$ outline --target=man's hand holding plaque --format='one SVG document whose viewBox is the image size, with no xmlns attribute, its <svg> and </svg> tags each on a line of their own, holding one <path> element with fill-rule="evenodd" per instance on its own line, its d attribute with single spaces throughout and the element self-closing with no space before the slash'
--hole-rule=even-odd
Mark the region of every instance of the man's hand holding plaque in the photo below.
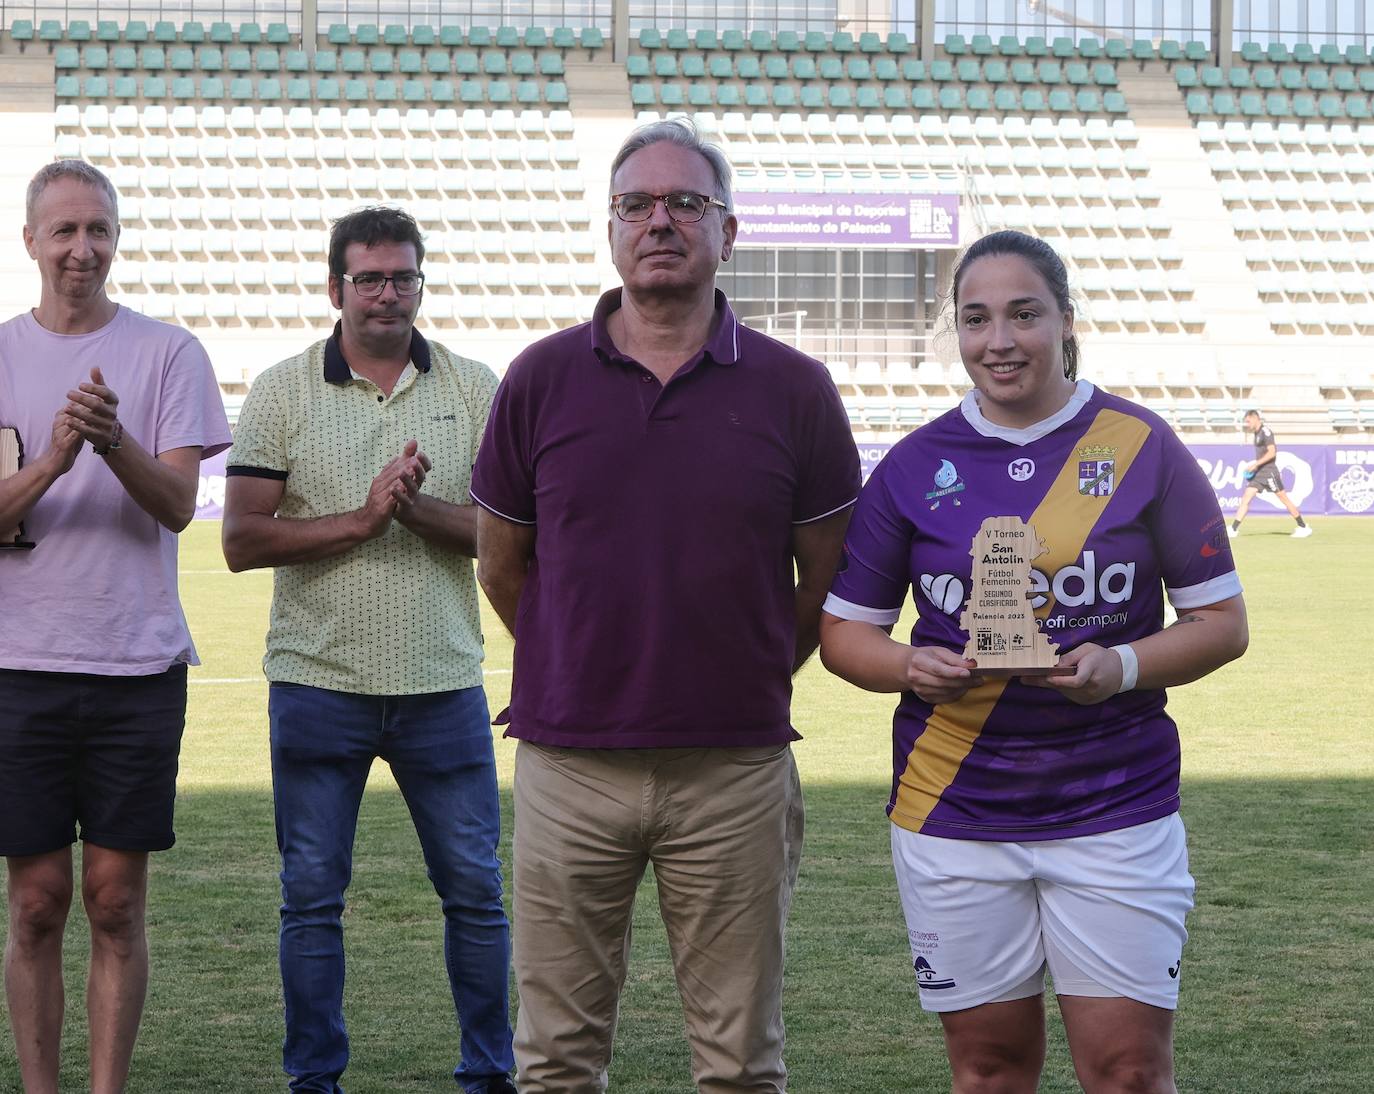
<svg viewBox="0 0 1374 1094">
<path fill-rule="evenodd" d="M 1031 561 L 1048 551 L 1031 526 L 1015 516 L 986 518 L 973 539 L 970 552 L 973 560 L 971 593 L 960 619 L 960 626 L 970 637 L 963 656 L 976 662 L 979 675 L 1047 675 L 1053 672 L 1060 658 L 1054 643 L 1040 630 L 1031 605 Z"/>
</svg>

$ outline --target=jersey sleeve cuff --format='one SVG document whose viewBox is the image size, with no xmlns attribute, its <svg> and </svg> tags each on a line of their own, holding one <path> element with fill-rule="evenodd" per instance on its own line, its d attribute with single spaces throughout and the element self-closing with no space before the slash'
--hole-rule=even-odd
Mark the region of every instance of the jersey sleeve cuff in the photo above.
<svg viewBox="0 0 1374 1094">
<path fill-rule="evenodd" d="M 490 504 L 469 489 L 469 495 L 474 503 L 498 517 L 512 523 L 528 526 L 534 526 L 537 521 L 523 519 L 513 516 Z"/>
<path fill-rule="evenodd" d="M 900 617 L 901 608 L 888 609 L 874 608 L 852 603 L 837 596 L 833 593 L 829 593 L 822 607 L 825 612 L 838 618 L 869 623 L 877 626 L 884 627 L 895 624 Z"/>
<path fill-rule="evenodd" d="M 1185 610 L 1214 604 L 1241 594 L 1242 588 L 1237 572 L 1233 571 L 1198 584 L 1180 588 L 1169 588 L 1167 592 L 1171 605 L 1177 610 Z"/>
</svg>

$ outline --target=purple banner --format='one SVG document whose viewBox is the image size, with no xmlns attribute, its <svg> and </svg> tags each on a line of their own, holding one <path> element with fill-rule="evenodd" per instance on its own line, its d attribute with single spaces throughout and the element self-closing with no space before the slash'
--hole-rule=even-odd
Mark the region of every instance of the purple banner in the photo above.
<svg viewBox="0 0 1374 1094">
<path fill-rule="evenodd" d="M 1374 515 L 1374 445 L 1296 445 L 1279 447 L 1277 462 L 1289 496 L 1305 515 Z M 1245 486 L 1245 465 L 1253 456 L 1253 445 L 1187 445 L 1210 481 L 1224 514 L 1236 512 Z M 859 449 L 865 479 L 886 453 L 890 444 L 863 444 Z M 1259 493 L 1251 504 L 1250 514 L 1285 513 L 1284 507 L 1272 493 Z"/>
<path fill-rule="evenodd" d="M 849 247 L 958 247 L 960 195 L 945 193 L 832 193 L 772 191 L 734 194 L 739 225 L 738 244 L 744 246 L 833 246 L 840 244 Z"/>
</svg>

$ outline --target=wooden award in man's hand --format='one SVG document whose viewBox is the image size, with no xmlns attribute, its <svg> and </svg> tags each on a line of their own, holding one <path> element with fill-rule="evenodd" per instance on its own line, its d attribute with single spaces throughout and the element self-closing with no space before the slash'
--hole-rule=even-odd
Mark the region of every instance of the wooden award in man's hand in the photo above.
<svg viewBox="0 0 1374 1094">
<path fill-rule="evenodd" d="M 22 463 L 22 448 L 17 430 L 11 427 L 0 427 L 0 481 L 17 473 Z M 36 544 L 25 539 L 22 523 L 15 528 L 0 528 L 0 550 L 21 550 L 32 549 Z"/>
<path fill-rule="evenodd" d="M 1048 551 L 1031 526 L 1015 516 L 986 518 L 972 540 L 971 553 L 973 560 L 971 594 L 960 618 L 960 626 L 970 637 L 963 656 L 977 662 L 979 675 L 1051 675 L 1059 657 L 1056 646 L 1040 631 L 1030 601 L 1032 594 L 1030 576 L 1032 560 Z"/>
</svg>

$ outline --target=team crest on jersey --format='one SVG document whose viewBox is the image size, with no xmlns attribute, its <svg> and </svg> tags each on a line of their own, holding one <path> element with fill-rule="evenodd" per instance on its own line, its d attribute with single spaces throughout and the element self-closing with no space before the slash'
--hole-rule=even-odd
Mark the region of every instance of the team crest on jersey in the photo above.
<svg viewBox="0 0 1374 1094">
<path fill-rule="evenodd" d="M 1027 481 L 1035 475 L 1035 461 L 1027 457 L 1021 457 L 1011 461 L 1007 467 L 1008 475 L 1013 481 L 1022 482 Z"/>
<path fill-rule="evenodd" d="M 1116 450 L 1110 446 L 1100 445 L 1088 445 L 1078 451 L 1079 460 L 1078 469 L 1079 491 L 1080 495 L 1105 498 L 1110 496 L 1114 487 Z"/>
<path fill-rule="evenodd" d="M 936 489 L 926 494 L 924 499 L 931 501 L 930 510 L 938 509 L 942 501 L 948 497 L 956 507 L 961 505 L 958 494 L 967 488 L 961 480 L 956 468 L 948 459 L 941 461 L 940 465 L 933 477 Z"/>
</svg>

